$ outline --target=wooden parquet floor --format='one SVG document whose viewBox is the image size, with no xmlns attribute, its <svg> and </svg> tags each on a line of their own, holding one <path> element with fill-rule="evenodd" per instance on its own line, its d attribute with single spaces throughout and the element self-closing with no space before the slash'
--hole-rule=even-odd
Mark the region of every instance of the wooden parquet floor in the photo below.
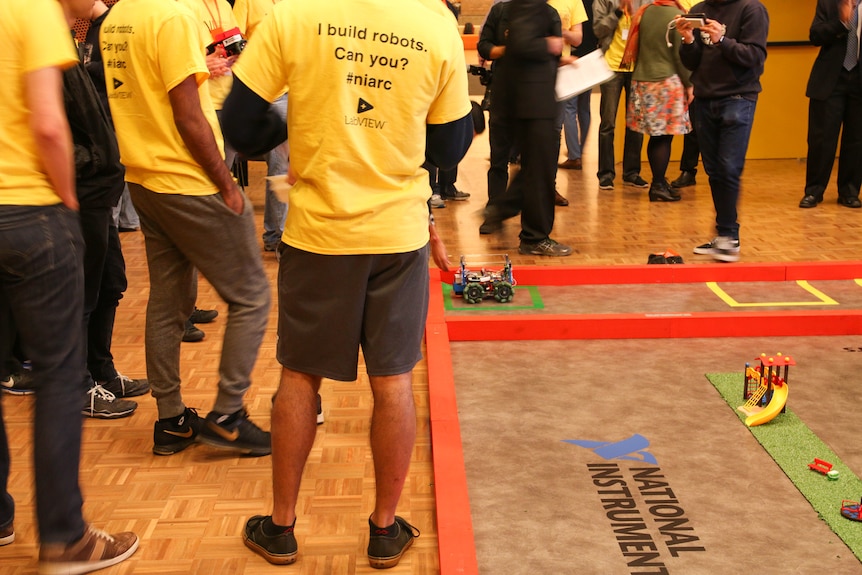
<svg viewBox="0 0 862 575">
<path fill-rule="evenodd" d="M 326 423 L 319 429 L 304 480 L 297 529 L 301 557 L 293 567 L 275 568 L 243 547 L 240 534 L 247 516 L 271 511 L 270 458 L 240 458 L 199 445 L 171 457 L 158 457 L 151 454 L 155 403 L 149 395 L 139 398 L 139 408 L 132 417 L 114 421 L 85 419 L 81 480 L 85 494 L 85 516 L 98 527 L 111 531 L 134 530 L 142 537 L 140 549 L 130 560 L 104 572 L 112 574 L 249 574 L 285 572 L 307 575 L 372 573 L 365 557 L 367 518 L 373 503 L 372 461 L 367 438 L 372 399 L 364 374 L 353 383 L 325 382 L 322 393 Z M 517 265 L 609 265 L 645 263 L 649 253 L 672 249 L 683 255 L 687 264 L 712 263 L 707 257 L 691 255 L 691 247 L 713 238 L 713 210 L 705 173 L 698 172 L 698 186 L 684 190 L 682 202 L 650 204 L 645 191 L 622 186 L 618 175 L 616 191 L 599 191 L 595 175 L 598 96 L 593 97 L 594 122 L 585 150 L 583 171 L 558 171 L 558 189 L 572 204 L 558 209 L 553 238 L 573 246 L 575 254 L 565 259 L 518 256 L 518 221 L 510 220 L 499 234 L 480 237 L 478 230 L 486 197 L 487 135 L 479 136 L 461 166 L 457 186 L 473 196 L 435 211 L 439 230 L 455 263 L 460 254 L 509 253 Z M 833 182 L 825 202 L 813 210 L 797 209 L 804 180 L 804 161 L 792 160 L 750 161 L 746 167 L 741 204 L 742 262 L 856 260 L 862 253 L 862 211 L 837 206 Z M 432 575 L 439 572 L 427 391 L 427 366 L 423 361 L 416 370 L 415 395 L 418 408 L 419 433 L 410 475 L 398 512 L 422 530 L 422 535 L 392 574 Z M 34 527 L 31 454 L 32 398 L 3 396 L 13 460 L 10 488 L 17 501 L 16 543 L 0 548 L 0 574 L 29 575 L 36 572 L 37 539 Z M 118 369 L 131 377 L 145 377 L 143 338 L 148 282 L 142 234 L 137 232 L 122 234 L 129 284 L 118 313 L 113 346 Z M 214 396 L 223 317 L 201 328 L 208 334 L 204 342 L 182 344 L 183 388 L 187 403 L 206 414 Z M 276 315 L 274 306 L 246 402 L 254 420 L 268 429 L 271 396 L 276 388 L 281 368 L 275 359 Z M 252 163 L 248 192 L 256 206 L 259 230 L 262 226 L 263 164 Z M 226 313 L 226 307 L 202 277 L 197 305 Z M 269 252 L 263 256 L 275 299 L 276 259 Z M 649 167 L 644 161 L 643 174 L 649 180 Z M 675 162 L 668 173 L 676 178 Z"/>
</svg>

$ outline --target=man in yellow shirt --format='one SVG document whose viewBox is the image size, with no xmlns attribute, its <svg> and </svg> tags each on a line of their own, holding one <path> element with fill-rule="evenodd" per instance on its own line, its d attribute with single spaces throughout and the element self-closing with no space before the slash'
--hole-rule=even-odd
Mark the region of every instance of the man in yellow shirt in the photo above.
<svg viewBox="0 0 862 575">
<path fill-rule="evenodd" d="M 32 361 L 32 386 L 36 392 L 33 454 L 36 483 L 36 511 L 40 549 L 40 572 L 85 573 L 121 562 L 135 552 L 139 543 L 135 533 L 106 534 L 85 523 L 82 512 L 83 499 L 78 480 L 82 424 L 80 408 L 85 359 L 82 325 L 84 299 L 83 257 L 84 247 L 75 190 L 70 129 L 63 109 L 62 70 L 78 62 L 67 24 L 70 19 L 87 16 L 93 0 L 4 0 L 0 5 L 0 16 L 9 45 L 5 47 L 0 68 L 0 223 L 0 370 L 4 369 L 16 332 L 24 353 Z M 0 422 L 0 546 L 14 542 L 14 500 L 8 489 L 10 458 L 5 426 Z"/>
<path fill-rule="evenodd" d="M 429 222 L 427 173 L 420 167 L 425 160 L 445 170 L 454 167 L 463 156 L 473 136 L 463 46 L 450 12 L 440 0 L 363 1 L 280 2 L 260 25 L 236 65 L 233 89 L 225 104 L 225 132 L 241 152 L 254 154 L 286 138 L 285 125 L 270 111 L 270 103 L 287 89 L 291 97 L 286 126 L 291 135 L 290 206 L 280 249 L 278 359 L 284 370 L 273 407 L 273 513 L 249 518 L 244 535 L 246 545 L 274 564 L 294 563 L 298 550 L 293 532 L 301 476 L 315 436 L 316 395 L 324 377 L 346 381 L 356 380 L 358 350 L 361 346 L 374 399 L 370 441 L 374 460 L 376 499 L 369 520 L 368 558 L 372 568 L 394 567 L 419 532 L 395 512 L 409 467 L 416 431 L 411 372 L 419 359 L 428 302 L 428 255 L 444 268 L 448 263 L 443 246 Z"/>
<path fill-rule="evenodd" d="M 614 77 L 600 86 L 601 97 L 600 114 L 598 169 L 599 189 L 612 191 L 616 174 L 614 144 L 616 122 L 622 92 L 625 91 L 626 98 L 623 108 L 628 101 L 631 85 L 632 71 L 622 69 L 621 62 L 633 16 L 643 5 L 648 4 L 653 0 L 594 0 L 593 9 L 593 29 L 610 68 L 615 71 Z M 650 186 L 640 175 L 643 135 L 627 128 L 625 132 L 622 164 L 624 184 L 644 189 Z"/>
<path fill-rule="evenodd" d="M 583 24 L 588 18 L 582 0 L 548 0 L 548 4 L 552 6 L 560 16 L 563 42 L 562 61 L 570 60 L 571 49 L 580 45 L 583 38 Z M 572 98 L 560 104 L 556 126 L 557 138 L 557 152 L 555 162 L 558 158 L 560 149 L 560 138 L 564 121 L 567 113 L 571 114 L 577 110 L 578 98 Z M 555 199 L 556 205 L 567 206 L 569 201 L 557 192 Z M 564 162 L 559 167 L 567 168 L 571 165 Z"/>
<path fill-rule="evenodd" d="M 197 441 L 251 455 L 270 454 L 270 435 L 251 422 L 242 403 L 268 319 L 269 289 L 255 237 L 253 207 L 237 185 L 224 162 L 221 133 L 207 82 L 209 76 L 200 35 L 200 24 L 184 5 L 172 0 L 126 0 L 116 3 L 103 23 L 100 38 L 110 105 L 131 195 L 139 215 L 146 243 L 150 285 L 145 334 L 147 372 L 160 417 L 154 428 L 154 454 L 172 455 Z M 180 382 L 179 350 L 185 322 L 194 309 L 197 268 L 226 302 L 229 310 L 220 360 L 217 398 L 205 421 L 183 403 Z"/>
</svg>

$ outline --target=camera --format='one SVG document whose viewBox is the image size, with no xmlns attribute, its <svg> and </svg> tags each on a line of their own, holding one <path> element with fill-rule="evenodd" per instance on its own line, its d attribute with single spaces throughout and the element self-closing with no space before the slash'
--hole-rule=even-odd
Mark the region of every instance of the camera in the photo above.
<svg viewBox="0 0 862 575">
<path fill-rule="evenodd" d="M 231 29 L 214 36 L 214 40 L 206 49 L 208 55 L 220 51 L 224 57 L 238 56 L 245 48 L 247 41 L 242 35 L 239 28 L 235 27 Z"/>
<path fill-rule="evenodd" d="M 480 66 L 472 65 L 468 65 L 468 73 L 471 75 L 478 76 L 480 84 L 485 87 L 485 93 L 481 105 L 482 110 L 490 110 L 490 102 L 491 86 L 493 74 L 492 70 Z"/>
</svg>

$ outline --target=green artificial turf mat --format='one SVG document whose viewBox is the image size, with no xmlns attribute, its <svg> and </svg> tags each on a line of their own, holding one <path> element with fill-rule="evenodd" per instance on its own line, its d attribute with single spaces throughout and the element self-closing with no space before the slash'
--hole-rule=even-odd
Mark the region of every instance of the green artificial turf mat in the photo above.
<svg viewBox="0 0 862 575">
<path fill-rule="evenodd" d="M 862 559 L 862 522 L 851 521 L 840 514 L 842 499 L 856 499 L 862 496 L 862 482 L 825 443 L 820 440 L 788 407 L 785 412 L 769 422 L 748 429 L 776 462 L 792 482 L 807 499 L 823 521 L 845 542 L 857 558 Z M 706 374 L 707 378 L 715 387 L 744 425 L 745 415 L 736 409 L 745 402 L 742 398 L 743 373 L 724 374 Z M 830 480 L 824 475 L 809 469 L 808 464 L 813 463 L 815 458 L 830 462 L 840 475 L 837 481 Z"/>
</svg>

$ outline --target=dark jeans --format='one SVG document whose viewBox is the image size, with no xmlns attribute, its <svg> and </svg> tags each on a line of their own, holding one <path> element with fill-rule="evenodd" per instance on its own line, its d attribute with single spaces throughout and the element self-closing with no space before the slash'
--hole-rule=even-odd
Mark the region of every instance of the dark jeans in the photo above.
<svg viewBox="0 0 862 575">
<path fill-rule="evenodd" d="M 117 376 L 111 351 L 112 335 L 117 307 L 127 286 L 124 260 L 117 227 L 112 224 L 112 208 L 82 209 L 80 213 L 81 225 L 85 244 L 84 267 L 85 286 L 84 323 L 87 340 L 87 367 L 92 378 L 97 381 L 108 381 Z"/>
<path fill-rule="evenodd" d="M 739 96 L 730 96 L 725 98 L 709 99 L 696 98 L 691 106 L 692 119 L 697 132 L 704 167 L 709 179 L 716 215 L 716 229 L 719 236 L 739 239 L 739 225 L 737 221 L 737 207 L 741 178 L 752 127 L 756 102 Z"/>
<path fill-rule="evenodd" d="M 833 93 L 825 100 L 810 100 L 809 109 L 808 147 L 805 194 L 822 198 L 832 173 L 840 132 L 841 134 L 841 146 L 838 161 L 837 187 L 839 197 L 855 198 L 859 196 L 862 179 L 862 89 L 859 78 L 860 65 L 852 71 L 842 71 Z"/>
<path fill-rule="evenodd" d="M 600 112 L 598 172 L 597 176 L 600 180 L 607 177 L 611 179 L 615 177 L 615 161 L 614 144 L 616 121 L 622 92 L 625 91 L 627 103 L 631 87 L 631 72 L 616 72 L 614 77 L 600 86 L 601 97 Z M 626 128 L 625 133 L 622 167 L 624 179 L 632 179 L 640 174 L 641 164 L 641 153 L 644 135 Z"/>
<path fill-rule="evenodd" d="M 84 531 L 82 512 L 83 501 L 78 481 L 81 442 L 83 383 L 85 363 L 82 329 L 84 291 L 83 262 L 84 247 L 78 215 L 61 205 L 39 207 L 23 206 L 0 206 L 0 366 L 5 365 L 16 336 L 20 339 L 23 355 L 31 360 L 35 401 L 33 452 L 37 519 L 41 543 L 69 543 L 81 537 Z M 9 449 L 4 428 L 0 432 L 0 525 L 7 524 L 14 512 L 12 500 L 6 488 L 9 472 Z"/>
</svg>

